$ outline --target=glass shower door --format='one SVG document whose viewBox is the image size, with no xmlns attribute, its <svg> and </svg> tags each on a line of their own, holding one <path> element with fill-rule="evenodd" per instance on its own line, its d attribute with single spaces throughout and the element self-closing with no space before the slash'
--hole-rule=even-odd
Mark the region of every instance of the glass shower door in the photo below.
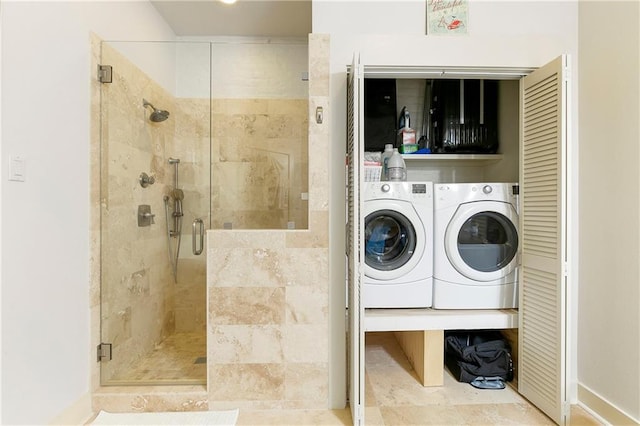
<svg viewBox="0 0 640 426">
<path fill-rule="evenodd" d="M 192 249 L 192 223 L 199 218 L 204 229 L 210 228 L 211 62 L 210 44 L 193 42 L 103 42 L 101 46 L 101 64 L 112 66 L 112 82 L 101 84 L 101 337 L 105 349 L 101 369 L 101 383 L 105 385 L 170 383 L 175 384 L 206 383 L 206 260 L 204 255 L 194 255 Z"/>
</svg>

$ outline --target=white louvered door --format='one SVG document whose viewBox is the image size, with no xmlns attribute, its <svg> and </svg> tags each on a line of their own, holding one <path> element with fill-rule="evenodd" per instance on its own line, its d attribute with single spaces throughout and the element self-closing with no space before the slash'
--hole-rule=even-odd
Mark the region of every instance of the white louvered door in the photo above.
<svg viewBox="0 0 640 426">
<path fill-rule="evenodd" d="M 519 392 L 559 424 L 565 424 L 567 415 L 566 392 L 566 307 L 567 263 L 566 205 L 567 195 L 567 146 L 568 132 L 567 117 L 568 87 L 567 56 L 562 56 L 525 77 L 521 80 L 521 114 L 523 121 L 521 129 L 520 214 L 521 253 L 522 259 L 520 282 L 519 366 L 518 381 Z"/>
<path fill-rule="evenodd" d="M 362 229 L 363 223 L 361 208 L 360 190 L 363 179 L 362 175 L 363 163 L 361 152 L 363 113 L 361 106 L 362 98 L 364 91 L 361 64 L 354 58 L 348 78 L 348 114 L 348 139 L 347 143 L 348 171 L 347 181 L 348 189 L 347 251 L 348 287 L 348 325 L 349 355 L 348 359 L 349 381 L 349 402 L 354 426 L 364 425 L 364 343 L 365 339 L 363 323 L 364 317 L 364 311 L 361 299 L 361 289 L 364 278 L 363 273 L 363 258 L 361 249 L 364 245 Z"/>
</svg>

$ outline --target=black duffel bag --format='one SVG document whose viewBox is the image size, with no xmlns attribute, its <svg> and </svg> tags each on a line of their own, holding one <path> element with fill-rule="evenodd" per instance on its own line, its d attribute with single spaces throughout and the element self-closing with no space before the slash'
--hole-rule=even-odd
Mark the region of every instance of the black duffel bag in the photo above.
<svg viewBox="0 0 640 426">
<path fill-rule="evenodd" d="M 459 382 L 471 383 L 479 378 L 484 379 L 510 381 L 513 379 L 513 365 L 510 346 L 506 339 L 497 331 L 455 331 L 445 333 L 445 364 L 452 374 Z"/>
</svg>

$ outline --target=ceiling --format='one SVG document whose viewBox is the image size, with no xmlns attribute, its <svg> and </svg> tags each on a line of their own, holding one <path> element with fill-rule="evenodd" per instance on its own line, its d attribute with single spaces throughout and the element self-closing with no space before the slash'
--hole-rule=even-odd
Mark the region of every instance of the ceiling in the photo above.
<svg viewBox="0 0 640 426">
<path fill-rule="evenodd" d="M 235 4 L 229 5 L 216 0 L 151 0 L 152 4 L 172 29 L 177 36 L 248 36 L 271 37 L 306 37 L 311 31 L 311 0 L 238 0 Z"/>
</svg>

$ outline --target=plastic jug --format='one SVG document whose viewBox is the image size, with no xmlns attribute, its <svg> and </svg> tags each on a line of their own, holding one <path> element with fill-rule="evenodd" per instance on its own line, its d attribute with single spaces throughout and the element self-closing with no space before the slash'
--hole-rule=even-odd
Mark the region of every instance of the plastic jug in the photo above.
<svg viewBox="0 0 640 426">
<path fill-rule="evenodd" d="M 381 181 L 385 181 L 389 180 L 388 175 L 388 161 L 391 156 L 392 156 L 393 152 L 393 144 L 386 144 L 385 149 L 381 156 L 382 169 L 381 176 Z"/>
<path fill-rule="evenodd" d="M 397 148 L 394 148 L 391 156 L 388 161 L 388 181 L 406 181 L 407 177 L 406 172 L 406 166 L 401 154 L 399 153 Z"/>
</svg>

